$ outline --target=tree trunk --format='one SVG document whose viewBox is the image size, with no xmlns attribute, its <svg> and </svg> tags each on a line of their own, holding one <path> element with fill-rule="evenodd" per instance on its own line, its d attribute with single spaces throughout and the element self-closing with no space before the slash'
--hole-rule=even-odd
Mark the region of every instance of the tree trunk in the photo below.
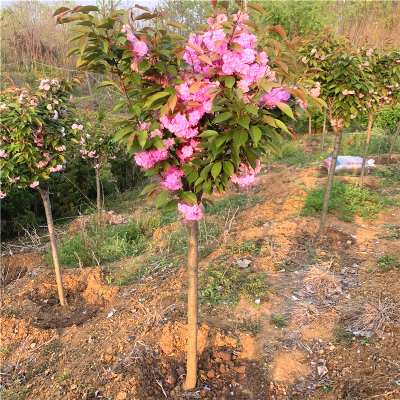
<svg viewBox="0 0 400 400">
<path fill-rule="evenodd" d="M 95 168 L 96 183 L 97 197 L 97 212 L 99 220 L 100 220 L 101 214 L 101 194 L 100 177 L 99 168 Z"/>
<path fill-rule="evenodd" d="M 311 145 L 312 131 L 312 119 L 310 115 L 309 118 L 309 130 L 307 143 L 309 147 Z"/>
<path fill-rule="evenodd" d="M 194 221 L 187 221 L 188 243 L 188 330 L 187 353 L 187 366 L 186 389 L 190 390 L 196 388 L 197 376 L 197 325 L 198 303 L 197 295 L 198 289 L 198 220 Z"/>
<path fill-rule="evenodd" d="M 89 76 L 87 72 L 85 72 L 87 80 L 88 87 L 91 99 L 92 104 L 94 101 L 92 90 L 91 88 Z"/>
<path fill-rule="evenodd" d="M 366 141 L 363 158 L 361 172 L 360 176 L 359 185 L 362 189 L 363 185 L 364 173 L 367 155 L 369 146 L 370 138 L 372 127 L 374 113 L 375 112 L 371 111 L 369 112 L 368 121 L 367 134 Z"/>
<path fill-rule="evenodd" d="M 48 187 L 44 190 L 39 187 L 38 186 L 38 190 L 43 200 L 47 222 L 52 252 L 54 265 L 55 269 L 58 292 L 61 306 L 65 306 L 67 303 L 65 296 L 63 287 L 61 270 L 59 262 L 56 239 L 53 220 L 52 215 L 51 206 L 49 196 L 49 185 Z"/>
<path fill-rule="evenodd" d="M 268 171 L 270 171 L 271 165 L 271 152 L 272 151 L 268 150 Z"/>
<path fill-rule="evenodd" d="M 326 118 L 327 112 L 326 114 L 326 110 L 325 108 L 324 115 L 323 129 L 322 136 L 322 152 L 324 149 L 324 144 L 325 136 L 326 122 Z"/>
<path fill-rule="evenodd" d="M 325 197 L 322 210 L 320 223 L 320 227 L 317 235 L 319 239 L 323 236 L 325 229 L 326 222 L 330 197 L 333 184 L 334 177 L 336 164 L 339 153 L 342 136 L 342 129 L 341 131 L 336 132 L 333 152 L 331 165 L 329 170 L 328 179 L 326 190 Z"/>
<path fill-rule="evenodd" d="M 391 156 L 393 151 L 396 140 L 398 135 L 400 131 L 400 122 L 399 122 L 394 138 L 392 143 L 391 146 L 388 157 L 388 165 L 390 165 Z"/>
</svg>

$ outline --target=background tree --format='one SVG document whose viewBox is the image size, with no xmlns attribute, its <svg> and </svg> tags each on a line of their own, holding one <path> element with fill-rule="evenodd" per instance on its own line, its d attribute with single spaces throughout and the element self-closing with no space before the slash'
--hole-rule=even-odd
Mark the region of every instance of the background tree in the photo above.
<svg viewBox="0 0 400 400">
<path fill-rule="evenodd" d="M 14 186 L 22 189 L 28 187 L 37 188 L 43 200 L 45 209 L 60 301 L 61 305 L 65 305 L 66 301 L 62 283 L 61 269 L 59 264 L 56 240 L 49 196 L 49 186 L 46 182 L 52 173 L 57 173 L 63 170 L 67 159 L 67 152 L 72 139 L 81 127 L 73 123 L 75 119 L 70 100 L 70 93 L 74 83 L 81 83 L 77 78 L 72 82 L 54 79 L 46 79 L 41 81 L 38 91 L 31 91 L 29 87 L 22 89 L 8 86 L 1 94 L 3 102 L 0 107 L 1 111 L 1 128 L 2 132 L 0 157 L 1 163 L 2 188 L 0 192 L 0 198 L 4 198 L 9 190 Z"/>
<path fill-rule="evenodd" d="M 326 28 L 320 33 L 316 33 L 305 39 L 297 38 L 294 43 L 300 62 L 304 64 L 305 72 L 315 71 L 315 78 L 321 85 L 320 97 L 326 101 L 328 108 L 330 122 L 335 133 L 334 147 L 323 206 L 318 237 L 322 236 L 325 230 L 328 208 L 337 160 L 339 154 L 343 128 L 350 125 L 351 120 L 361 113 L 360 109 L 362 100 L 359 96 L 347 96 L 357 93 L 367 101 L 373 100 L 370 91 L 373 85 L 367 81 L 364 71 L 359 67 L 362 57 L 347 37 L 337 37 L 330 28 Z"/>
<path fill-rule="evenodd" d="M 84 70 L 96 71 L 107 76 L 110 81 L 103 83 L 116 87 L 125 97 L 125 102 L 116 106 L 115 111 L 127 107 L 132 117 L 119 123 L 121 128 L 114 139 L 126 141 L 128 150 L 148 176 L 157 174 L 162 182 L 149 185 L 143 192 L 152 196 L 161 188 L 155 202 L 157 207 L 165 206 L 165 211 L 177 209 L 185 216 L 188 232 L 188 341 L 186 386 L 190 389 L 195 388 L 197 377 L 197 281 L 198 221 L 202 216 L 201 204 L 202 194 L 223 193 L 230 181 L 239 185 L 246 185 L 254 181 L 261 156 L 269 149 L 276 151 L 274 143 L 281 141 L 280 130 L 290 132 L 284 122 L 293 118 L 292 108 L 298 107 L 297 96 L 306 102 L 307 92 L 296 80 L 294 74 L 279 57 L 279 50 L 268 48 L 269 56 L 257 46 L 257 37 L 251 33 L 258 31 L 258 26 L 249 20 L 240 0 L 236 9 L 228 10 L 228 3 L 211 2 L 213 13 L 202 30 L 185 42 L 183 37 L 166 31 L 167 26 L 180 27 L 168 19 L 168 13 L 139 6 L 144 12 L 136 18 L 140 21 L 150 21 L 152 26 L 139 30 L 127 25 L 129 15 L 121 11 L 108 16 L 99 14 L 97 7 L 87 6 L 72 10 L 63 8 L 56 11 L 58 23 L 77 21 L 79 28 L 73 37 L 79 44 L 73 51 L 80 54 L 77 66 Z M 266 13 L 260 6 L 247 4 L 250 8 Z M 267 35 L 269 31 L 265 30 L 261 35 Z"/>
</svg>

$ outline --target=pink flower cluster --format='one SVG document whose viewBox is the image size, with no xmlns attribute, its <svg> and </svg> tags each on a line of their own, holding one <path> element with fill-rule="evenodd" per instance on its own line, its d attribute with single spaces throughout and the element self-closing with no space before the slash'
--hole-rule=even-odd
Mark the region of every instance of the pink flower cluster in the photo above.
<svg viewBox="0 0 400 400">
<path fill-rule="evenodd" d="M 178 203 L 178 210 L 182 213 L 183 213 L 186 219 L 189 220 L 199 220 L 202 218 L 203 214 L 200 206 L 196 204 L 194 205 L 190 205 L 182 203 Z"/>
<path fill-rule="evenodd" d="M 244 187 L 249 185 L 255 181 L 255 175 L 259 173 L 260 171 L 260 160 L 256 160 L 256 168 L 254 169 L 250 166 L 244 165 L 246 164 L 241 164 L 239 168 L 239 176 L 233 173 L 232 182 L 237 184 L 240 186 Z"/>
<path fill-rule="evenodd" d="M 138 63 L 142 61 L 144 56 L 148 54 L 149 49 L 146 43 L 139 40 L 136 37 L 133 33 L 131 27 L 128 25 L 124 25 L 122 30 L 120 31 L 126 33 L 127 40 L 129 41 L 132 46 L 132 48 L 133 52 L 137 54 L 136 55 L 133 59 L 131 66 L 131 70 L 137 71 L 137 67 Z"/>
<path fill-rule="evenodd" d="M 168 170 L 164 172 L 163 177 L 163 184 L 167 189 L 172 190 L 172 191 L 181 189 L 182 187 L 181 177 L 185 175 L 184 171 L 179 170 L 176 166 L 170 166 Z"/>
<path fill-rule="evenodd" d="M 158 148 L 157 150 L 141 151 L 134 154 L 135 162 L 140 166 L 146 169 L 148 169 L 154 167 L 157 162 L 162 161 L 163 161 L 169 158 L 169 154 L 167 150 L 162 148 Z"/>
<path fill-rule="evenodd" d="M 55 167 L 51 167 L 50 166 L 49 171 L 53 173 L 62 171 L 64 167 L 62 166 L 64 165 L 56 165 Z"/>
</svg>

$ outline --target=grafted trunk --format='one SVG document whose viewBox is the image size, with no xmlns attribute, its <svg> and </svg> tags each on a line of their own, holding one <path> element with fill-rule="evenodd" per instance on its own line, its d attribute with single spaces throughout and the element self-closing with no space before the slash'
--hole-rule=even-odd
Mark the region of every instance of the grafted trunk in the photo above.
<svg viewBox="0 0 400 400">
<path fill-rule="evenodd" d="M 342 137 L 342 130 L 335 132 L 335 137 L 334 148 L 333 152 L 331 165 L 329 170 L 328 179 L 325 195 L 321 216 L 320 225 L 318 233 L 318 238 L 322 237 L 325 231 L 325 228 L 327 217 L 329 202 L 333 184 L 335 170 L 337 159 L 339 154 L 341 141 Z"/>
<path fill-rule="evenodd" d="M 371 111 L 369 112 L 368 121 L 367 134 L 366 141 L 363 158 L 361 172 L 360 176 L 359 185 L 362 189 L 363 185 L 364 173 L 367 155 L 369 146 L 370 138 L 372 127 L 374 113 L 375 112 Z"/>
<path fill-rule="evenodd" d="M 388 165 L 390 165 L 391 156 L 393 151 L 396 140 L 398 135 L 400 131 L 400 122 L 399 122 L 394 138 L 392 143 L 391 146 L 388 157 Z"/>
<path fill-rule="evenodd" d="M 187 352 L 187 366 L 186 389 L 190 390 L 196 388 L 197 376 L 197 330 L 198 308 L 198 300 L 197 296 L 198 286 L 198 221 L 187 221 L 188 243 L 188 329 Z"/>
<path fill-rule="evenodd" d="M 67 304 L 65 296 L 63 287 L 61 270 L 59 262 L 55 232 L 53 220 L 52 215 L 51 205 L 49 197 L 49 186 L 44 190 L 39 187 L 38 186 L 38 190 L 43 200 L 47 222 L 52 252 L 54 266 L 55 268 L 56 279 L 60 303 L 63 307 Z"/>
</svg>

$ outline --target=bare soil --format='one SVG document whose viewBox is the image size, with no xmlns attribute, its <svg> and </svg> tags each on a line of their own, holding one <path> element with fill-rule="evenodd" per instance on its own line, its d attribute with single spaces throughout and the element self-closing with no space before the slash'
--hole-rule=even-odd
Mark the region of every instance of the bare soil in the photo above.
<svg viewBox="0 0 400 400">
<path fill-rule="evenodd" d="M 263 199 L 262 203 L 237 214 L 227 239 L 236 243 L 259 239 L 264 245 L 261 254 L 248 254 L 256 271 L 265 273 L 274 290 L 255 307 L 243 297 L 237 306 L 202 304 L 199 309 L 198 355 L 199 359 L 198 388 L 190 393 L 184 391 L 187 306 L 186 302 L 187 280 L 185 264 L 168 272 L 146 276 L 137 283 L 119 287 L 106 283 L 108 270 L 99 268 L 63 270 L 63 278 L 69 306 L 59 306 L 53 270 L 42 267 L 41 255 L 36 254 L 18 254 L 3 260 L 3 268 L 11 271 L 4 281 L 1 307 L 2 347 L 2 399 L 99 399 L 130 400 L 203 398 L 208 399 L 298 399 L 333 400 L 400 399 L 400 268 L 385 272 L 375 260 L 386 253 L 400 258 L 400 241 L 379 239 L 378 235 L 387 232 L 385 224 L 400 224 L 400 209 L 387 210 L 376 222 L 364 222 L 359 218 L 347 223 L 330 213 L 325 238 L 316 240 L 319 218 L 299 216 L 307 189 L 327 180 L 315 170 L 293 169 L 270 172 L 260 177 L 254 190 Z M 220 263 L 222 250 L 218 249 L 200 263 L 200 273 L 211 263 Z M 286 323 L 281 327 L 271 322 L 271 315 L 281 315 Z M 124 259 L 115 265 L 122 270 L 132 260 Z M 365 182 L 376 187 L 378 180 L 368 175 Z M 243 320 L 255 329 L 240 329 Z M 162 238 L 162 232 L 157 230 L 154 239 Z M 239 256 L 232 255 L 226 266 Z"/>
</svg>

